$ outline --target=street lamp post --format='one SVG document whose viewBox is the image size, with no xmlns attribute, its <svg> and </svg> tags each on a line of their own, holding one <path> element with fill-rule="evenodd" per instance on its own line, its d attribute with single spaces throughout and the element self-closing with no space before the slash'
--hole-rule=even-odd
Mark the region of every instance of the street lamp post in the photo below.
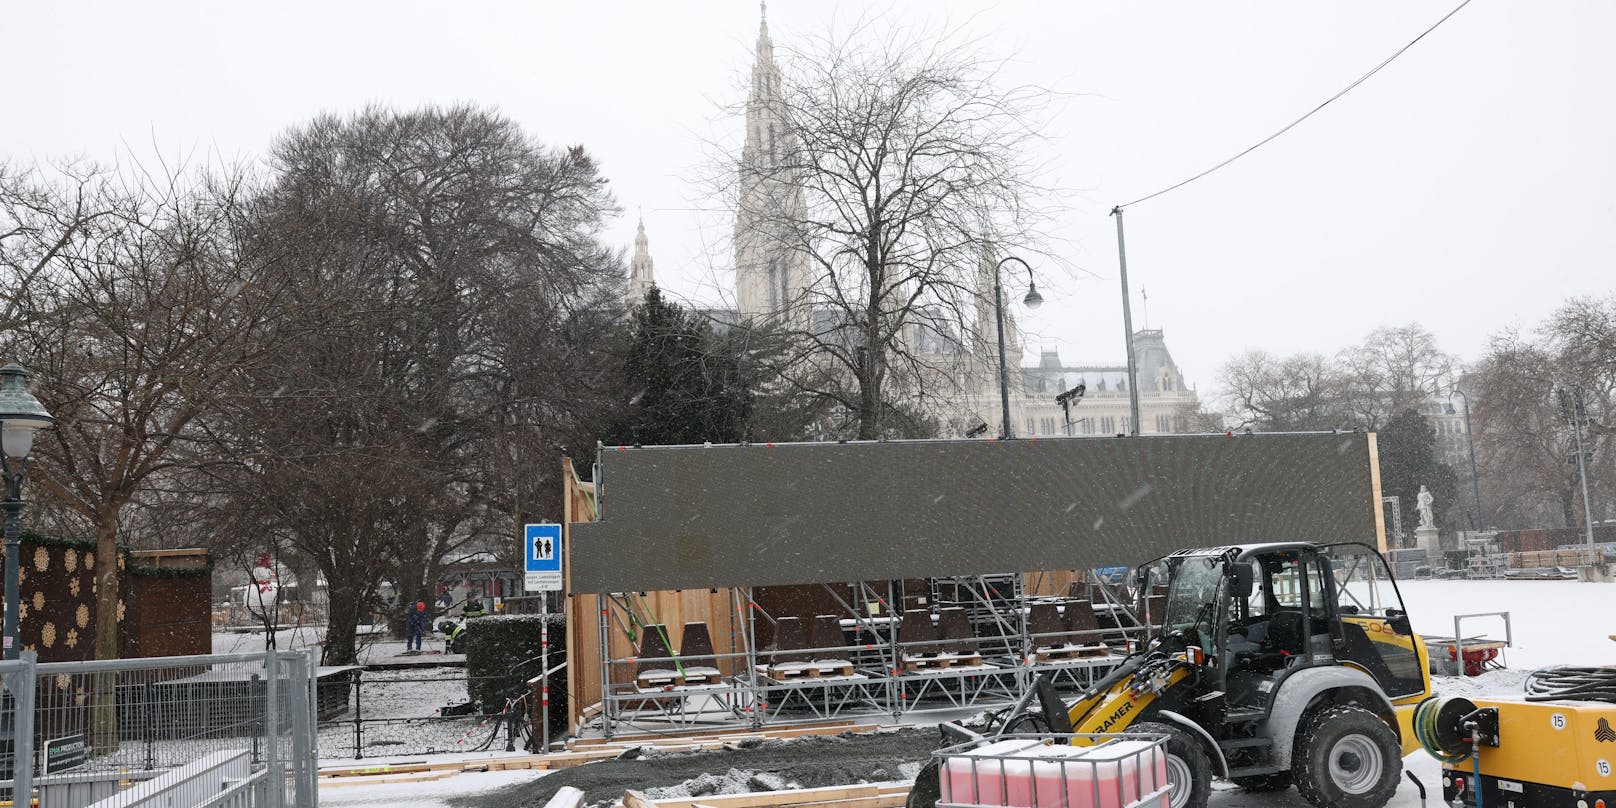
<svg viewBox="0 0 1616 808">
<path fill-rule="evenodd" d="M 1479 493 L 1479 477 L 1477 471 L 1477 466 L 1473 431 L 1471 427 L 1470 408 L 1468 397 L 1464 392 L 1455 386 L 1451 392 L 1460 396 L 1464 402 L 1464 410 L 1465 426 L 1468 443 L 1469 457 L 1472 475 L 1473 493 L 1475 513 L 1475 531 L 1485 530 L 1482 515 L 1481 503 Z M 1449 404 L 1449 414 L 1453 412 Z"/>
<path fill-rule="evenodd" d="M 997 321 L 999 364 L 999 377 L 1002 412 L 1002 424 L 1001 439 L 1009 439 L 1013 436 L 1010 415 L 1008 385 L 1008 376 L 1004 327 L 1004 312 L 1002 298 L 1002 276 L 1000 271 L 1005 262 L 1014 261 L 1022 265 L 1029 273 L 1029 290 L 1023 300 L 1024 305 L 1031 309 L 1039 308 L 1043 300 L 1037 290 L 1030 266 L 1023 260 L 1014 256 L 1006 256 L 994 265 L 994 302 Z"/>
<path fill-rule="evenodd" d="M 25 503 L 21 498 L 21 489 L 25 476 L 27 459 L 37 430 L 49 427 L 54 419 L 26 388 L 27 372 L 19 365 L 9 364 L 0 369 L 0 474 L 4 480 L 4 535 L 6 547 L 5 566 L 3 641 L 3 655 L 6 660 L 17 659 L 21 650 L 18 629 L 20 565 L 20 517 Z"/>
<path fill-rule="evenodd" d="M 1583 429 L 1587 419 L 1582 385 L 1574 385 L 1570 393 L 1563 387 L 1557 387 L 1555 391 L 1563 414 L 1573 427 L 1576 457 L 1580 480 L 1585 521 L 1586 542 L 1589 549 L 1589 564 L 1593 563 L 1594 538 L 1586 470 L 1586 456 L 1583 443 Z"/>
<path fill-rule="evenodd" d="M 1136 356 L 1131 319 L 1130 294 L 1128 284 L 1122 206 L 1113 207 L 1112 215 L 1116 217 L 1122 304 L 1125 332 L 1125 338 L 1131 423 L 1128 431 L 1130 435 L 1137 436 L 1140 431 L 1140 405 L 1139 401 Z"/>
</svg>

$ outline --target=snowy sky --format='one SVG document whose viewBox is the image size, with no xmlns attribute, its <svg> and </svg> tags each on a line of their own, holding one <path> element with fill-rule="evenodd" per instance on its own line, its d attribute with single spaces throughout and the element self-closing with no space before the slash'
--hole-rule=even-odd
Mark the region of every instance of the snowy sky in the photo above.
<svg viewBox="0 0 1616 808">
<path fill-rule="evenodd" d="M 1146 325 L 1139 289 L 1149 293 L 1148 325 L 1161 328 L 1188 378 L 1207 393 L 1221 362 L 1244 349 L 1336 351 L 1379 325 L 1423 321 L 1449 350 L 1473 360 L 1501 328 L 1534 325 L 1569 295 L 1611 293 L 1616 250 L 1616 113 L 1616 51 L 1605 41 L 1616 26 L 1616 4 L 1593 0 L 1475 1 L 1397 62 L 1289 134 L 1209 178 L 1128 210 L 1127 231 L 1136 328 Z M 6 80 L 0 83 L 0 158 L 27 161 L 71 154 L 101 160 L 187 156 L 194 162 L 254 159 L 277 134 L 319 112 L 379 101 L 400 106 L 466 100 L 496 105 L 546 143 L 585 145 L 598 156 L 627 214 L 613 224 L 613 239 L 631 244 L 636 208 L 643 211 L 660 284 L 679 297 L 706 302 L 729 290 L 727 220 L 703 194 L 704 142 L 738 140 L 740 124 L 721 108 L 738 101 L 758 28 L 755 2 L 132 2 L 10 4 L 4 17 Z M 1363 3 L 897 2 L 880 7 L 894 23 L 969 28 L 987 55 L 1014 58 L 1006 77 L 1069 93 L 1050 120 L 1047 183 L 1074 189 L 1049 248 L 1064 260 L 1037 263 L 1046 306 L 1022 317 L 1031 352 L 1057 345 L 1067 361 L 1121 361 L 1123 345 L 1112 206 L 1168 186 L 1249 146 L 1338 91 L 1450 10 L 1458 0 Z M 777 44 L 863 14 L 861 4 L 774 0 L 768 12 Z"/>
</svg>

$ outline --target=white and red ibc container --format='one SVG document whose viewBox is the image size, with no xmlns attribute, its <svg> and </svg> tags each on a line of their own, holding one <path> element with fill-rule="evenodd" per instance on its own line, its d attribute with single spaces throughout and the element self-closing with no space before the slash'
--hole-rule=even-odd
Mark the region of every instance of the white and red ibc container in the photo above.
<svg viewBox="0 0 1616 808">
<path fill-rule="evenodd" d="M 938 751 L 942 808 L 1168 808 L 1169 797 L 1164 736 L 1142 735 L 1118 736 L 1038 736 L 1011 735 L 985 738 Z M 1072 745 L 1075 737 L 1090 745 Z"/>
</svg>

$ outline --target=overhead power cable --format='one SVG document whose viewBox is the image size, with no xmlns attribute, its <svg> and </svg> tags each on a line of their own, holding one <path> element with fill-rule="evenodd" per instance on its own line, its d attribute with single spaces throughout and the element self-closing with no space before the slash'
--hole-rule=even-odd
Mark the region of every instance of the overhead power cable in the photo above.
<svg viewBox="0 0 1616 808">
<path fill-rule="evenodd" d="M 1401 48 L 1341 90 L 1303 115 L 1262 140 L 1227 159 L 1197 174 L 1175 184 L 1130 202 L 1117 206 L 1118 210 L 1138 204 L 1177 189 L 1209 175 L 1276 139 L 1360 85 L 1387 66 L 1435 30 L 1469 4 L 1473 0 L 1465 0 Z"/>
</svg>

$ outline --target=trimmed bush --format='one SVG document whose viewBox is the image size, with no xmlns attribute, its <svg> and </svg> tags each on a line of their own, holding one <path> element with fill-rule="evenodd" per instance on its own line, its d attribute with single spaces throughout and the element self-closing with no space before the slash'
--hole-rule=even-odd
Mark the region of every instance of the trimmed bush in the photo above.
<svg viewBox="0 0 1616 808">
<path fill-rule="evenodd" d="M 466 621 L 468 693 L 486 715 L 502 711 L 506 700 L 527 692 L 526 681 L 542 673 L 540 659 L 543 621 L 549 620 L 550 666 L 554 667 L 564 661 L 566 650 L 566 623 L 564 615 L 491 615 Z M 550 682 L 551 736 L 556 737 L 566 729 L 566 668 L 552 675 Z"/>
</svg>

